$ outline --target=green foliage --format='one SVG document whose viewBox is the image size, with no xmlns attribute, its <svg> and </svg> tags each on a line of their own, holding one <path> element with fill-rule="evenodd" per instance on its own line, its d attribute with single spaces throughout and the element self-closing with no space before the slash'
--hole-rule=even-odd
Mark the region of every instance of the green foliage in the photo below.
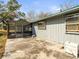
<svg viewBox="0 0 79 59">
<path fill-rule="evenodd" d="M 24 19 L 21 19 L 17 21 L 16 20 L 16 25 L 25 25 L 29 23 Z"/>
<path fill-rule="evenodd" d="M 25 13 L 21 12 L 18 12 L 19 15 L 23 17 L 25 16 Z"/>
<path fill-rule="evenodd" d="M 9 14 L 11 13 L 6 12 L 2 12 L 4 13 L 0 14 L 1 18 L 6 20 L 14 17 Z"/>
<path fill-rule="evenodd" d="M 0 9 L 2 6 L 2 2 L 0 0 Z"/>
<path fill-rule="evenodd" d="M 17 10 L 22 6 L 15 0 L 9 0 L 7 4 L 4 4 L 0 3 L 0 9 L 1 11 L 0 12 L 0 18 L 4 20 L 5 22 L 8 18 L 8 20 L 12 20 L 17 17 L 17 12 L 16 14 Z M 2 11 L 1 9 L 4 9 L 6 11 Z"/>
<path fill-rule="evenodd" d="M 13 11 L 19 10 L 18 9 L 22 6 L 15 0 L 9 0 L 7 6 L 8 6 L 8 10 L 12 12 Z"/>
<path fill-rule="evenodd" d="M 0 9 L 4 9 L 6 11 L 2 12 L 1 10 L 0 17 L 1 19 L 6 22 L 6 21 L 10 21 L 14 19 L 15 18 L 21 19 L 20 20 L 15 22 L 16 23 L 13 22 L 8 23 L 11 25 L 15 25 L 13 24 L 17 23 L 19 25 L 23 24 L 24 22 L 24 24 L 27 23 L 25 19 L 25 13 L 20 11 L 17 10 L 19 10 L 21 6 L 17 1 L 18 0 L 9 0 L 7 4 L 5 4 L 1 2 L 0 5 Z"/>
</svg>

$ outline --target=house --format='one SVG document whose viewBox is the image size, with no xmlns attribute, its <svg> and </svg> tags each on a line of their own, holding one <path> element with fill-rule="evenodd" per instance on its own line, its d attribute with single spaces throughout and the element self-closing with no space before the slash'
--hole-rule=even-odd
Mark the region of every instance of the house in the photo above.
<svg viewBox="0 0 79 59">
<path fill-rule="evenodd" d="M 79 6 L 77 6 L 63 11 L 61 12 L 59 12 L 55 14 L 50 15 L 47 17 L 41 19 L 37 21 L 32 22 L 33 26 L 33 30 L 32 28 L 34 34 L 35 34 L 37 38 L 48 40 L 53 41 L 55 41 L 59 43 L 64 43 L 66 41 L 74 42 L 75 43 L 79 43 Z"/>
</svg>

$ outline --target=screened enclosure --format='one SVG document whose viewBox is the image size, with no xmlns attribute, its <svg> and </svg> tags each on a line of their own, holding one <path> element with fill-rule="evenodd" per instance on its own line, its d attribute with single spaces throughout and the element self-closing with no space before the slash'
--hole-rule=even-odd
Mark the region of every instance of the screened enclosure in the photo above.
<svg viewBox="0 0 79 59">
<path fill-rule="evenodd" d="M 32 35 L 32 33 L 31 24 L 27 25 L 22 25 L 10 26 L 10 29 L 9 34 L 10 32 L 9 37 L 10 38 L 17 38 L 28 37 Z"/>
</svg>

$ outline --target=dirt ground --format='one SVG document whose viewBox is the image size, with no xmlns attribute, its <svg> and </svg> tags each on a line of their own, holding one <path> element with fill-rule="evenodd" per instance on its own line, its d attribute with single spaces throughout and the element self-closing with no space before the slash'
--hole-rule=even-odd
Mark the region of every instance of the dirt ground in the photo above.
<svg viewBox="0 0 79 59">
<path fill-rule="evenodd" d="M 2 59 L 77 59 L 75 57 L 64 52 L 62 51 L 64 50 L 62 46 L 63 45 L 60 45 L 54 42 L 52 43 L 42 40 L 38 40 L 31 38 L 27 38 L 23 39 L 8 39 L 5 50 L 5 53 Z"/>
</svg>

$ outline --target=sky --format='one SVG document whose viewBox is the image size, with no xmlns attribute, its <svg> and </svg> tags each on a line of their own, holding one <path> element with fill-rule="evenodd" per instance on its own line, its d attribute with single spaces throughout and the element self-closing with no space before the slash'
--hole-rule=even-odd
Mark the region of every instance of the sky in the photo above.
<svg viewBox="0 0 79 59">
<path fill-rule="evenodd" d="M 51 12 L 49 11 L 55 12 L 59 11 L 62 5 L 67 4 L 72 5 L 76 6 L 74 5 L 79 5 L 79 0 L 17 0 L 21 5 L 22 3 L 22 6 L 20 10 L 23 12 L 27 13 L 28 12 L 31 10 L 35 12 Z M 8 1 L 6 0 L 2 0 L 6 2 Z"/>
</svg>

